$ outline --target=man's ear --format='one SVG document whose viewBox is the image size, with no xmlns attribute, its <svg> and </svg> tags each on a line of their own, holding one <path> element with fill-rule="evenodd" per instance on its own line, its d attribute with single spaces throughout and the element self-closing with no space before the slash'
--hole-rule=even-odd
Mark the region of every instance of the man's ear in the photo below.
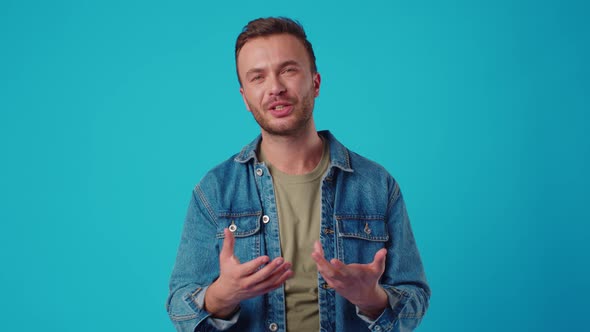
<svg viewBox="0 0 590 332">
<path fill-rule="evenodd" d="M 316 97 L 318 97 L 319 96 L 321 80 L 321 76 L 320 76 L 319 72 L 315 72 L 317 73 L 313 74 L 314 95 Z"/>
<path fill-rule="evenodd" d="M 247 102 L 246 98 L 244 94 L 244 90 L 241 86 L 239 90 L 241 95 L 246 108 L 250 113 L 251 111 L 251 110 Z"/>
</svg>

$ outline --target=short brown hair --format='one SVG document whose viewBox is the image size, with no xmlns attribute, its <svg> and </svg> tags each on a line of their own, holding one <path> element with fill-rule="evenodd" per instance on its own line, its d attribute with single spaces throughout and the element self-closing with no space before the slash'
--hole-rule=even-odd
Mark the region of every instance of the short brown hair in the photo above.
<svg viewBox="0 0 590 332">
<path fill-rule="evenodd" d="M 302 26 L 299 22 L 289 18 L 283 17 L 270 17 L 266 18 L 260 18 L 250 21 L 242 30 L 236 41 L 235 50 L 236 72 L 238 55 L 243 46 L 250 40 L 259 37 L 263 37 L 278 34 L 291 34 L 302 42 L 308 54 L 310 60 L 312 74 L 317 72 L 316 60 L 312 45 L 308 40 L 305 32 Z M 238 72 L 238 78 L 241 86 L 241 81 Z"/>
</svg>

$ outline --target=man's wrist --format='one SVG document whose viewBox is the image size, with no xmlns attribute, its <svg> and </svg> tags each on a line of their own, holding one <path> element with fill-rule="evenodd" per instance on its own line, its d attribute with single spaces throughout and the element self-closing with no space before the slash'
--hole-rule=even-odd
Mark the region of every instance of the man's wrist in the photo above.
<svg viewBox="0 0 590 332">
<path fill-rule="evenodd" d="M 228 319 L 236 313 L 239 309 L 239 302 L 237 303 L 230 302 L 230 297 L 221 296 L 217 294 L 218 286 L 217 281 L 216 281 L 210 285 L 206 291 L 205 295 L 204 304 L 204 309 L 213 317 L 223 319 Z"/>
<path fill-rule="evenodd" d="M 389 303 L 388 296 L 384 289 L 381 287 L 379 285 L 375 291 L 375 295 L 368 297 L 371 301 L 364 303 L 359 303 L 355 304 L 358 308 L 360 313 L 365 316 L 373 320 L 377 319 L 383 312 L 387 307 Z"/>
</svg>

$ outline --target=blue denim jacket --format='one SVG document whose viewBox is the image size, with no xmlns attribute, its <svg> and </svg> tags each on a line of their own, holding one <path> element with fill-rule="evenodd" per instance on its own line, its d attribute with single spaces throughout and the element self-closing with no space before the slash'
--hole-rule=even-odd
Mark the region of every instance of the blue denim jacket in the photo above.
<svg viewBox="0 0 590 332">
<path fill-rule="evenodd" d="M 327 260 L 337 258 L 346 263 L 370 263 L 378 250 L 384 247 L 388 249 L 385 271 L 379 282 L 389 296 L 389 305 L 377 319 L 372 321 L 358 312 L 356 307 L 329 287 L 318 272 L 318 284 L 320 331 L 411 331 L 419 324 L 428 306 L 430 294 L 418 250 L 416 246 L 402 194 L 396 181 L 383 167 L 348 150 L 328 132 L 319 132 L 330 144 L 330 165 L 322 180 L 321 191 L 322 201 L 320 239 Z M 166 306 L 170 317 L 178 331 L 285 331 L 285 298 L 283 286 L 263 296 L 243 301 L 238 312 L 229 320 L 214 319 L 203 308 L 204 294 L 208 286 L 219 276 L 218 256 L 223 242 L 223 230 L 233 224 L 237 227 L 235 231 L 235 254 L 242 263 L 267 254 L 271 259 L 281 256 L 278 217 L 272 179 L 267 166 L 257 160 L 256 151 L 260 140 L 260 136 L 239 153 L 210 171 L 194 189 L 186 218 L 176 261 L 170 282 L 170 294 Z"/>
</svg>

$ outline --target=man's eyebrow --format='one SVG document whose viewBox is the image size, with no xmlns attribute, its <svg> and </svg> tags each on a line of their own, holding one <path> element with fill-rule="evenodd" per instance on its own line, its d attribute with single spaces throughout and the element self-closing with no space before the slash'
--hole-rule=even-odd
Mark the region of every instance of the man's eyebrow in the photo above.
<svg viewBox="0 0 590 332">
<path fill-rule="evenodd" d="M 253 74 L 256 74 L 264 71 L 264 69 L 260 68 L 251 68 L 253 69 L 249 69 L 246 73 L 246 76 Z"/>
<path fill-rule="evenodd" d="M 279 66 L 279 68 L 282 68 L 291 65 L 300 66 L 299 62 L 298 62 L 294 60 L 289 60 L 282 62 Z"/>
<path fill-rule="evenodd" d="M 301 66 L 300 63 L 294 60 L 286 60 L 278 65 L 278 68 L 283 68 L 290 65 Z M 253 74 L 257 74 L 265 71 L 265 69 L 258 67 L 260 68 L 253 68 L 249 69 L 246 73 L 246 76 Z"/>
</svg>

